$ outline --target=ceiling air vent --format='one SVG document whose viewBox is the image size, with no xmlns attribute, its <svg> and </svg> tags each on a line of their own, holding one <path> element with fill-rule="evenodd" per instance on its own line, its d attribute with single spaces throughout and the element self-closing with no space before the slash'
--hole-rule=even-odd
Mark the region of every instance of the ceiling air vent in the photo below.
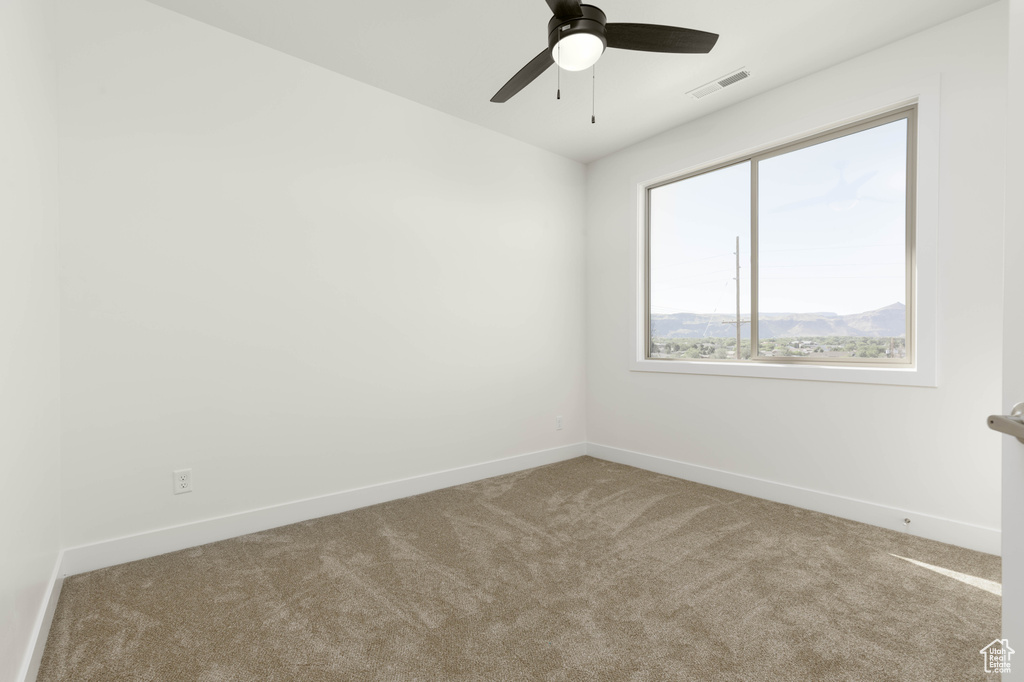
<svg viewBox="0 0 1024 682">
<path fill-rule="evenodd" d="M 694 99 L 700 99 L 735 83 L 748 78 L 751 74 L 749 70 L 745 69 L 740 69 L 708 83 L 688 92 Z"/>
</svg>

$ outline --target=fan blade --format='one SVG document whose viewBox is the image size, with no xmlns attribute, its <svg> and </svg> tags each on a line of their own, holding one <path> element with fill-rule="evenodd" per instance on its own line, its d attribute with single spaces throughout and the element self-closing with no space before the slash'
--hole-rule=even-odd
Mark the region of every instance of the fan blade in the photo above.
<svg viewBox="0 0 1024 682">
<path fill-rule="evenodd" d="M 719 39 L 717 34 L 691 29 L 649 24 L 609 23 L 606 27 L 607 46 L 613 48 L 652 52 L 675 53 L 709 53 Z"/>
<path fill-rule="evenodd" d="M 546 0 L 554 16 L 560 19 L 571 19 L 583 16 L 579 0 Z"/>
<path fill-rule="evenodd" d="M 539 76 L 554 63 L 550 48 L 546 48 L 519 71 L 491 98 L 490 102 L 502 103 L 507 101 Z"/>
</svg>

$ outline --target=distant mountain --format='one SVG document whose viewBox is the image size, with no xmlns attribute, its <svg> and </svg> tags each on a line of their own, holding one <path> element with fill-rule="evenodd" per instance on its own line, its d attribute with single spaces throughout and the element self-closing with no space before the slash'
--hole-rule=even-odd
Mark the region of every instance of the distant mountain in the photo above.
<svg viewBox="0 0 1024 682">
<path fill-rule="evenodd" d="M 830 336 L 898 337 L 905 336 L 906 316 L 905 305 L 898 302 L 879 309 L 856 314 L 842 315 L 828 312 L 812 313 L 772 313 L 760 315 L 759 334 L 761 339 L 785 337 Z M 672 314 L 652 314 L 651 319 L 655 337 L 662 338 L 735 337 L 735 323 L 729 325 L 730 316 L 721 314 L 676 313 Z M 744 324 L 741 337 L 749 338 L 749 324 Z"/>
</svg>

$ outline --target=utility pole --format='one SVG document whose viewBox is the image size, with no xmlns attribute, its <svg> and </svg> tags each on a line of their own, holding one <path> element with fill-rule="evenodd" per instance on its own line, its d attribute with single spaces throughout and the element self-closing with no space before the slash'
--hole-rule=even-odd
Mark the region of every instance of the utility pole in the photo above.
<svg viewBox="0 0 1024 682">
<path fill-rule="evenodd" d="M 748 320 L 741 320 L 741 313 L 740 254 L 740 239 L 738 235 L 736 238 L 736 249 L 735 253 L 736 259 L 736 275 L 735 279 L 736 285 L 736 319 L 734 323 L 736 327 L 736 359 L 741 361 L 741 325 L 751 322 Z M 728 323 L 723 321 L 723 325 Z"/>
</svg>

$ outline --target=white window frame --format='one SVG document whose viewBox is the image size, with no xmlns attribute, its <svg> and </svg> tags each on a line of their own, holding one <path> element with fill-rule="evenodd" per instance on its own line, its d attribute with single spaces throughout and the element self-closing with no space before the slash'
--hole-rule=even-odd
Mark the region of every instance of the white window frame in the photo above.
<svg viewBox="0 0 1024 682">
<path fill-rule="evenodd" d="M 749 377 L 932 387 L 937 386 L 936 295 L 938 213 L 939 102 L 939 78 L 935 77 L 856 101 L 825 108 L 797 119 L 786 126 L 785 133 L 746 149 L 723 149 L 712 157 L 683 159 L 683 168 L 636 182 L 636 238 L 634 244 L 633 310 L 634 330 L 629 370 L 633 371 Z M 748 156 L 754 156 L 912 106 L 917 105 L 916 182 L 908 196 L 915 219 L 913 258 L 908 259 L 913 297 L 907 301 L 909 334 L 908 345 L 913 343 L 911 364 L 857 364 L 837 365 L 774 361 L 763 357 L 755 361 L 669 360 L 647 358 L 649 339 L 647 300 L 647 201 L 649 189 L 686 176 L 691 176 Z"/>
</svg>

